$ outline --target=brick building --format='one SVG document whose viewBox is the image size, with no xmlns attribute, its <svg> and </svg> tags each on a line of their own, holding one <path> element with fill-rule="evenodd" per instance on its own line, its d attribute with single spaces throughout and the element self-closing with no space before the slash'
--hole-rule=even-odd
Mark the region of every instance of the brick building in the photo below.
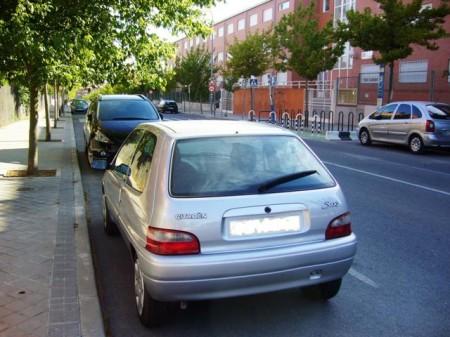
<svg viewBox="0 0 450 337">
<path fill-rule="evenodd" d="M 316 107 L 322 109 L 336 109 L 340 106 L 353 107 L 363 111 L 372 109 L 377 102 L 377 85 L 379 77 L 380 67 L 372 62 L 373 51 L 364 51 L 358 48 L 353 48 L 347 43 L 343 56 L 339 60 L 333 70 L 327 71 L 319 75 L 316 87 L 312 88 L 311 97 L 312 108 Z M 432 100 L 450 102 L 450 39 L 442 39 L 438 41 L 440 49 L 436 51 L 431 51 L 419 46 L 414 46 L 414 52 L 411 56 L 396 63 L 394 77 L 394 100 L 409 99 Z M 270 0 L 263 2 L 256 6 L 214 24 L 214 33 L 206 39 L 198 38 L 184 38 L 176 41 L 177 55 L 182 57 L 192 48 L 200 46 L 213 51 L 214 60 L 218 65 L 226 61 L 228 56 L 227 51 L 229 46 L 236 40 L 245 39 L 248 34 L 269 29 L 279 21 L 282 16 L 293 11 L 298 5 L 310 3 L 308 0 Z M 322 24 L 331 20 L 335 21 L 344 20 L 349 9 L 355 9 L 361 11 L 369 6 L 375 13 L 378 9 L 378 4 L 372 0 L 317 0 L 316 5 L 317 16 Z M 301 78 L 295 73 L 289 71 L 284 73 L 277 73 L 277 86 L 301 86 Z M 440 5 L 441 0 L 423 0 L 423 6 L 436 6 Z M 269 71 L 258 80 L 261 86 L 267 85 Z M 450 32 L 450 16 L 445 22 L 445 29 Z M 216 78 L 220 84 L 221 78 L 219 74 Z M 388 79 L 387 67 L 384 79 Z"/>
</svg>

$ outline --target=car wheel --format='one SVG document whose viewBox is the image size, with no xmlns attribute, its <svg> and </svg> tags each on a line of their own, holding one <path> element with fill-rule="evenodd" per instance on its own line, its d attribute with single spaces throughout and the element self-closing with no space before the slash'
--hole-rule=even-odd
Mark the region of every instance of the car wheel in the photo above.
<svg viewBox="0 0 450 337">
<path fill-rule="evenodd" d="M 325 301 L 330 299 L 337 295 L 341 286 L 342 278 L 335 280 L 308 287 L 303 288 L 303 292 L 308 298 L 316 300 L 323 300 Z"/>
<path fill-rule="evenodd" d="M 409 147 L 411 152 L 417 154 L 423 153 L 424 151 L 424 145 L 422 140 L 420 136 L 416 135 L 412 135 L 409 140 Z"/>
<path fill-rule="evenodd" d="M 362 145 L 369 145 L 371 144 L 371 140 L 370 135 L 367 129 L 365 129 L 365 128 L 361 130 L 359 134 L 359 140 Z"/>
<path fill-rule="evenodd" d="M 107 204 L 106 196 L 103 193 L 102 200 L 102 205 L 104 230 L 106 234 L 111 236 L 115 235 L 119 232 L 118 231 L 116 224 L 112 221 Z"/>
<path fill-rule="evenodd" d="M 138 258 L 134 259 L 134 283 L 135 299 L 136 307 L 138 314 L 140 320 L 143 325 L 147 327 L 153 327 L 158 326 L 162 323 L 167 319 L 168 307 L 167 303 L 157 301 L 150 297 L 145 285 L 142 270 L 141 270 Z"/>
</svg>

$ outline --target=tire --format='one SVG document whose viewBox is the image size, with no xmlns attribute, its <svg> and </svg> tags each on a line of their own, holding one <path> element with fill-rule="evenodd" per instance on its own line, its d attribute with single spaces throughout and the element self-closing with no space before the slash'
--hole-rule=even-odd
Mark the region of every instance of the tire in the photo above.
<svg viewBox="0 0 450 337">
<path fill-rule="evenodd" d="M 168 304 L 163 302 L 156 301 L 150 296 L 146 288 L 143 277 L 142 272 L 140 268 L 138 258 L 134 258 L 134 263 L 133 274 L 134 284 L 135 302 L 138 315 L 140 320 L 143 325 L 149 328 L 159 326 L 167 320 L 168 314 Z"/>
<path fill-rule="evenodd" d="M 326 301 L 336 296 L 340 290 L 342 278 L 335 280 L 308 287 L 302 289 L 304 293 L 308 298 L 315 300 L 321 300 Z"/>
<path fill-rule="evenodd" d="M 364 128 L 359 132 L 359 140 L 362 145 L 366 146 L 371 144 L 371 138 L 368 130 Z"/>
<path fill-rule="evenodd" d="M 412 135 L 409 140 L 409 143 L 408 141 L 410 151 L 415 154 L 420 154 L 424 152 L 424 144 L 422 138 L 418 135 Z"/>
<path fill-rule="evenodd" d="M 113 222 L 109 213 L 108 207 L 107 204 L 106 196 L 103 194 L 102 198 L 103 202 L 102 201 L 103 219 L 104 217 L 103 224 L 104 230 L 107 235 L 112 236 L 116 235 L 118 234 L 118 230 L 117 225 Z"/>
</svg>

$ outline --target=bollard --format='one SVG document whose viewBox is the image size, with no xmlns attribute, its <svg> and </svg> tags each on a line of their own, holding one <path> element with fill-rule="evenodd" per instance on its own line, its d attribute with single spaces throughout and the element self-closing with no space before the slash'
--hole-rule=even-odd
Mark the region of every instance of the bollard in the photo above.
<svg viewBox="0 0 450 337">
<path fill-rule="evenodd" d="M 277 123 L 276 122 L 276 113 L 275 111 L 271 111 L 269 114 L 269 122 L 273 124 Z"/>
<path fill-rule="evenodd" d="M 283 127 L 288 128 L 288 126 L 290 118 L 289 114 L 286 110 L 282 115 Z"/>
<path fill-rule="evenodd" d="M 347 130 L 348 132 L 353 131 L 354 127 L 354 115 L 353 111 L 349 111 L 347 121 Z M 351 129 L 350 130 L 350 126 L 351 124 Z M 351 123 L 350 122 L 351 120 Z"/>
<path fill-rule="evenodd" d="M 364 120 L 364 113 L 360 112 L 358 115 L 358 124 L 363 118 Z"/>
<path fill-rule="evenodd" d="M 328 131 L 334 131 L 334 115 L 333 111 L 330 110 L 328 113 Z"/>
<path fill-rule="evenodd" d="M 320 113 L 319 124 L 319 133 L 322 133 L 323 130 L 326 130 L 326 124 L 325 111 L 322 110 Z"/>
<path fill-rule="evenodd" d="M 254 119 L 255 111 L 253 110 L 249 110 L 248 115 L 249 121 L 254 121 Z"/>
<path fill-rule="evenodd" d="M 344 115 L 343 111 L 339 111 L 338 116 L 338 131 L 345 131 L 343 130 L 344 128 Z"/>
</svg>

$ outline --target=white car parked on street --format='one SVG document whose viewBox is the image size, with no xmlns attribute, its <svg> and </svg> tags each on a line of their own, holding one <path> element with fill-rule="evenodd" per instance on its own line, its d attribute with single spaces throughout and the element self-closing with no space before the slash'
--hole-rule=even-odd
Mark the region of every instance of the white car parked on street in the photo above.
<svg viewBox="0 0 450 337">
<path fill-rule="evenodd" d="M 128 136 L 103 178 L 103 200 L 104 224 L 106 233 L 113 234 L 119 229 L 131 253 L 134 265 L 134 284 L 137 312 L 144 325 L 156 326 L 166 312 L 168 302 L 203 300 L 247 295 L 300 287 L 322 299 L 330 299 L 338 293 L 342 278 L 350 268 L 356 251 L 356 237 L 352 232 L 349 211 L 341 188 L 323 164 L 297 135 L 278 127 L 248 122 L 191 120 L 142 124 Z"/>
</svg>

